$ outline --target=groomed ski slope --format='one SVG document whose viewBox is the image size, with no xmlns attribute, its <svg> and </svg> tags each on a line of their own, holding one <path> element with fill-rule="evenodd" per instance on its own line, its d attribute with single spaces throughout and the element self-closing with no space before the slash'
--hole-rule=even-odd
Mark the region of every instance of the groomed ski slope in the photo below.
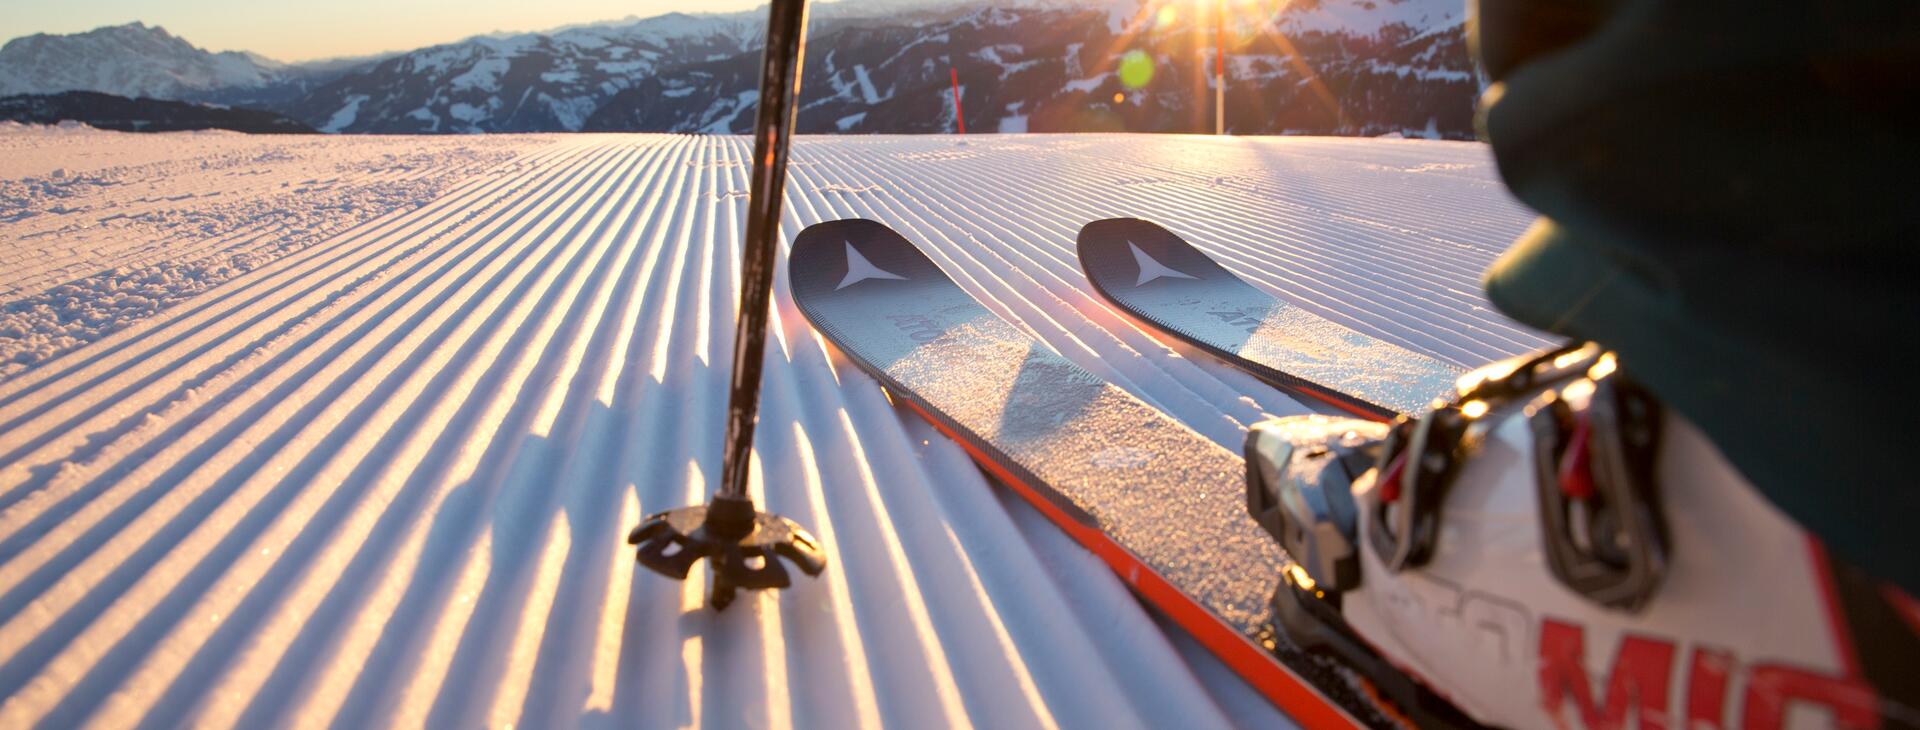
<svg viewBox="0 0 1920 730">
<path fill-rule="evenodd" d="M 292 138 L 276 142 L 237 133 L 215 131 L 149 136 L 103 132 L 73 123 L 51 128 L 0 121 L 0 380 L 145 318 L 234 277 L 380 216 L 421 206 L 488 171 L 499 174 L 519 153 L 550 145 L 551 139 L 530 137 Z"/>
<path fill-rule="evenodd" d="M 736 137 L 627 135 L 516 138 L 513 160 L 470 172 L 438 198 L 405 205 L 219 284 L 0 384 L 0 727 L 330 726 L 1103 727 L 1272 726 L 1273 711 L 1175 629 L 1169 631 L 1100 564 L 1007 491 L 992 487 L 960 450 L 904 411 L 810 331 L 779 280 L 758 447 L 761 504 L 809 526 L 831 554 L 827 574 L 716 614 L 703 609 L 704 575 L 681 585 L 636 568 L 621 538 L 646 513 L 702 500 L 716 478 L 750 141 Z M 1542 340 L 1492 312 L 1477 291 L 1477 273 L 1527 224 L 1527 214 L 1500 189 L 1483 146 L 1387 140 L 1078 136 L 801 138 L 792 159 L 783 235 L 820 221 L 857 215 L 885 222 L 919 244 L 985 306 L 1081 364 L 1236 450 L 1244 427 L 1265 415 L 1304 412 L 1294 401 L 1195 353 L 1180 354 L 1114 313 L 1086 285 L 1073 256 L 1074 234 L 1085 220 L 1131 214 L 1163 223 L 1265 290 L 1350 327 L 1462 366 L 1535 347 Z M 192 136 L 158 135 L 128 146 L 193 144 Z M 184 173 L 166 183 L 187 194 L 208 181 Z"/>
</svg>

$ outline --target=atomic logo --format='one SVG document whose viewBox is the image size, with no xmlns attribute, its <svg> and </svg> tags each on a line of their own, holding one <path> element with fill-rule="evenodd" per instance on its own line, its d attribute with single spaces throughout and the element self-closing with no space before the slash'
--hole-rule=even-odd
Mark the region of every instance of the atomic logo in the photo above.
<svg viewBox="0 0 1920 730">
<path fill-rule="evenodd" d="M 1135 244 L 1130 241 L 1128 243 L 1139 269 L 1139 273 L 1136 287 L 1140 286 L 1160 278 L 1176 278 L 1194 280 L 1196 277 L 1177 271 L 1155 260 Z"/>
<path fill-rule="evenodd" d="M 856 250 L 848 241 L 845 246 L 848 271 L 835 290 L 837 291 L 859 282 L 871 279 L 900 280 L 905 281 L 905 277 L 881 269 L 873 264 Z"/>
</svg>

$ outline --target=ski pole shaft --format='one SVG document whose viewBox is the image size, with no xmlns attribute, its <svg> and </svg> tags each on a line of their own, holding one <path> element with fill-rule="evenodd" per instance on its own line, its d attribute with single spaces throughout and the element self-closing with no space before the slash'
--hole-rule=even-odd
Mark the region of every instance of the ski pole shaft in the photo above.
<svg viewBox="0 0 1920 730">
<path fill-rule="evenodd" d="M 773 0 L 771 4 L 754 131 L 754 152 L 742 263 L 740 306 L 736 329 L 720 496 L 745 497 L 757 408 L 787 159 L 803 57 L 806 10 L 805 0 Z"/>
</svg>

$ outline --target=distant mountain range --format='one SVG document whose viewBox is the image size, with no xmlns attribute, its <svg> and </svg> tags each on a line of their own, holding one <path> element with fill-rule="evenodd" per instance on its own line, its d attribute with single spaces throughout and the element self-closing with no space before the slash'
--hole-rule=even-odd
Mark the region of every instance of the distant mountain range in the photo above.
<svg viewBox="0 0 1920 730">
<path fill-rule="evenodd" d="M 313 128 L 280 114 L 253 109 L 218 107 L 186 102 L 126 97 L 89 91 L 69 91 L 45 95 L 29 94 L 0 97 L 0 120 L 32 124 L 52 124 L 64 121 L 79 121 L 96 128 L 123 131 L 182 131 L 215 129 L 253 133 L 310 134 L 317 132 Z"/>
<path fill-rule="evenodd" d="M 757 56 L 763 20 L 757 13 L 722 15 L 667 15 L 622 24 L 579 27 L 552 33 L 480 38 L 403 53 L 341 76 L 286 107 L 289 112 L 329 132 L 409 133 L 579 131 L 587 118 L 614 95 L 665 70 L 720 59 Z"/>
<path fill-rule="evenodd" d="M 91 91 L 133 98 L 144 97 L 182 101 L 257 102 L 255 106 L 270 106 L 300 97 L 317 86 L 357 67 L 324 63 L 305 65 L 283 64 L 255 54 L 240 52 L 208 52 L 160 28 L 133 23 L 68 35 L 37 34 L 13 39 L 0 48 L 0 96 L 53 94 L 68 91 Z"/>
<path fill-rule="evenodd" d="M 282 64 L 247 53 L 203 51 L 157 27 L 134 24 L 63 36 L 37 35 L 15 39 L 0 49 L 0 95 L 81 90 L 257 108 L 289 116 L 323 131 L 347 133 L 433 133 L 583 131 L 744 132 L 752 125 L 763 10 L 728 14 L 673 14 L 522 34 L 498 34 L 371 59 L 317 64 Z M 1013 7 L 925 4 L 908 1 L 820 4 L 810 26 L 799 132 L 942 132 L 956 128 L 950 81 L 957 72 L 969 131 L 1212 131 L 1212 23 L 1159 12 L 1134 0 L 1031 0 Z M 1228 22 L 1227 123 L 1234 133 L 1403 134 L 1470 138 L 1473 101 L 1480 87 L 1464 43 L 1464 11 L 1457 0 L 1294 0 L 1277 14 Z M 1130 52 L 1133 75 L 1124 82 L 1118 68 Z"/>
</svg>

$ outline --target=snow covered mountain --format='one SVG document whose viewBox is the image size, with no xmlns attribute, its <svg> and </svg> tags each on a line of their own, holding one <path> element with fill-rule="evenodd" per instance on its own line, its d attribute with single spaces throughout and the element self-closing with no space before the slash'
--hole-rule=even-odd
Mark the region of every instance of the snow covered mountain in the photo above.
<svg viewBox="0 0 1920 730">
<path fill-rule="evenodd" d="M 761 12 L 726 14 L 671 14 L 629 22 L 580 26 L 544 34 L 485 36 L 404 53 L 336 79 L 284 109 L 326 131 L 388 133 L 574 131 L 610 97 L 663 69 L 755 53 L 763 30 Z"/>
<path fill-rule="evenodd" d="M 798 129 L 803 132 L 942 132 L 956 129 L 950 83 L 957 72 L 967 126 L 976 131 L 1128 131 L 1207 132 L 1212 130 L 1211 35 L 1191 18 L 1055 3 L 1021 8 L 977 7 L 965 12 L 877 19 L 816 33 L 803 80 Z M 1391 132 L 1460 138 L 1472 136 L 1472 105 L 1479 88 L 1465 44 L 1463 8 L 1433 0 L 1323 0 L 1293 5 L 1256 23 L 1237 18 L 1229 26 L 1228 129 L 1240 133 L 1378 134 Z M 752 53 L 662 71 L 613 96 L 586 123 L 588 130 L 744 132 L 752 122 L 758 57 Z M 1118 67 L 1128 53 L 1147 64 L 1146 79 L 1122 80 Z"/>
<path fill-rule="evenodd" d="M 354 65 L 284 66 L 243 54 L 209 54 L 156 28 L 134 25 L 63 37 L 35 36 L 16 40 L 0 53 L 0 92 L 74 87 L 256 107 L 286 114 L 324 131 L 354 133 L 452 133 L 606 130 L 742 132 L 752 123 L 764 8 L 731 14 L 679 14 L 572 26 L 539 33 L 485 35 Z M 950 78 L 958 73 L 966 125 L 974 131 L 1121 131 L 1205 132 L 1213 130 L 1211 21 L 1184 14 L 1197 6 L 1124 0 L 1028 0 L 991 6 L 903 0 L 824 3 L 814 11 L 799 123 L 802 132 L 941 132 L 956 129 Z M 1282 5 L 1240 4 L 1228 27 L 1227 127 L 1235 133 L 1403 134 L 1470 138 L 1472 106 L 1479 87 L 1466 47 L 1461 0 L 1297 0 Z M 1151 78 L 1124 84 L 1118 69 L 1129 53 Z"/>
<path fill-rule="evenodd" d="M 205 51 L 159 27 L 135 23 L 67 35 L 37 34 L 13 39 L 0 48 L 0 96 L 20 94 L 49 94 L 73 90 L 94 91 L 129 97 L 183 99 L 226 89 L 260 88 L 283 82 L 290 76 L 285 65 L 248 53 Z"/>
</svg>

